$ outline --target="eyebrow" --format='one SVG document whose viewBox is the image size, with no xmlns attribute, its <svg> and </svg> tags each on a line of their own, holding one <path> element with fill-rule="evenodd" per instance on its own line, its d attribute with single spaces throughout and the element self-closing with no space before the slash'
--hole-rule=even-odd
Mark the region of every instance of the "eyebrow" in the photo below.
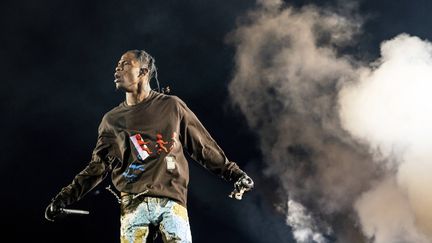
<svg viewBox="0 0 432 243">
<path fill-rule="evenodd" d="M 128 60 L 122 60 L 122 59 L 117 63 L 119 64 L 125 62 L 129 62 L 130 64 L 130 61 Z"/>
</svg>

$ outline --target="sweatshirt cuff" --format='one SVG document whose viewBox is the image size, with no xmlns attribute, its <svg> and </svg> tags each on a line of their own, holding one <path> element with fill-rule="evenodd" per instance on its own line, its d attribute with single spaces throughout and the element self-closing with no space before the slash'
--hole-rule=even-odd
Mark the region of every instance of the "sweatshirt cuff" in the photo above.
<svg viewBox="0 0 432 243">
<path fill-rule="evenodd" d="M 246 175 L 246 173 L 240 169 L 238 168 L 234 170 L 231 173 L 231 175 L 229 181 L 235 182 L 244 175 Z"/>
</svg>

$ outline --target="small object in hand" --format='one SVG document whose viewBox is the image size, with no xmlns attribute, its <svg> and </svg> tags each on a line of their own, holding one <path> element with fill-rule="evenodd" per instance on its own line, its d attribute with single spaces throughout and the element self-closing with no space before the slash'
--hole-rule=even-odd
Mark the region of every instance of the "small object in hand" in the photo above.
<svg viewBox="0 0 432 243">
<path fill-rule="evenodd" d="M 230 198 L 234 198 L 238 200 L 241 200 L 243 195 L 246 191 L 250 191 L 254 186 L 254 182 L 253 181 L 249 176 L 245 175 L 243 175 L 234 185 L 234 189 L 229 196 Z"/>
<path fill-rule="evenodd" d="M 50 221 L 53 222 L 58 219 L 64 217 L 62 216 L 71 215 L 88 215 L 89 211 L 73 209 L 70 209 L 64 208 L 64 203 L 55 200 L 49 204 L 45 211 L 45 218 Z"/>
</svg>

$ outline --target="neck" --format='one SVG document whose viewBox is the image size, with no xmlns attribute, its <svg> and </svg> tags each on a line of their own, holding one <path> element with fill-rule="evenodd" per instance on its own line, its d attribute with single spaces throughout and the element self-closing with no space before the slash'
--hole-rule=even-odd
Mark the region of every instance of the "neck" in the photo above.
<svg viewBox="0 0 432 243">
<path fill-rule="evenodd" d="M 146 84 L 138 88 L 138 90 L 133 92 L 126 92 L 126 101 L 127 105 L 135 105 L 141 102 L 147 98 L 148 98 L 149 95 L 151 90 L 150 86 L 147 82 Z"/>
</svg>

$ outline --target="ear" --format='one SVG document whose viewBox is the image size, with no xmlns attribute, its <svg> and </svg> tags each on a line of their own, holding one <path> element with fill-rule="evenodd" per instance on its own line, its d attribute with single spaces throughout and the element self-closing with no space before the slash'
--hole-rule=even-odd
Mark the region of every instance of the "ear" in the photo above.
<svg viewBox="0 0 432 243">
<path fill-rule="evenodd" d="M 138 76 L 139 77 L 143 75 L 146 75 L 148 72 L 149 71 L 148 68 L 140 68 L 140 70 Z"/>
</svg>

